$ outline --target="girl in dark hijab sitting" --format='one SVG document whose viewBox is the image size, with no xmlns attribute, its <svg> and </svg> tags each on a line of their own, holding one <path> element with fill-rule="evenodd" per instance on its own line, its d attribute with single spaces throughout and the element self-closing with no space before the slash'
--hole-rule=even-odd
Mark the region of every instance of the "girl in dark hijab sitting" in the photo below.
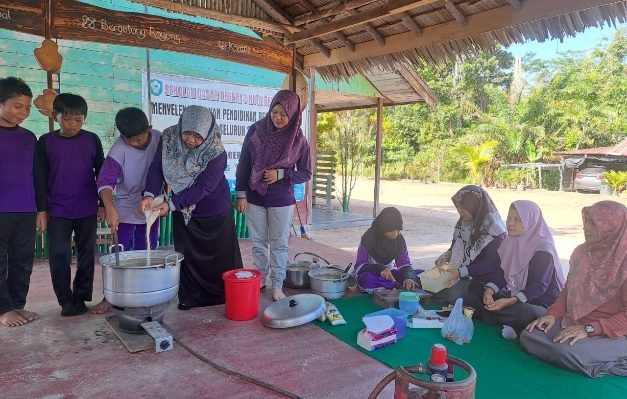
<svg viewBox="0 0 627 399">
<path fill-rule="evenodd" d="M 366 232 L 362 235 L 355 264 L 358 284 L 362 291 L 371 292 L 376 289 L 385 288 L 390 289 L 399 286 L 411 291 L 418 285 L 417 272 L 411 265 L 406 243 L 401 231 L 403 227 L 402 217 L 398 209 L 391 207 L 383 209 Z"/>
</svg>

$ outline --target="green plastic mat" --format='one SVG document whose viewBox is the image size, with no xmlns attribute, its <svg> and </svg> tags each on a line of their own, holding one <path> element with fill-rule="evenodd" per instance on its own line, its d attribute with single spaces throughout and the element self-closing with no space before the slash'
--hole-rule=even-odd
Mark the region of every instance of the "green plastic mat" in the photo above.
<svg viewBox="0 0 627 399">
<path fill-rule="evenodd" d="M 529 399 L 566 398 L 627 399 L 627 377 L 609 376 L 594 379 L 547 364 L 528 355 L 519 346 L 518 341 L 509 341 L 502 338 L 498 327 L 486 325 L 478 321 L 474 321 L 474 334 L 470 344 L 460 346 L 441 337 L 439 329 L 406 329 L 406 336 L 395 344 L 369 352 L 356 345 L 357 333 L 364 327 L 361 319 L 364 315 L 382 309 L 373 303 L 371 296 L 361 295 L 333 301 L 347 322 L 345 325 L 333 326 L 328 323 L 316 321 L 315 324 L 344 342 L 392 368 L 400 366 L 413 366 L 428 361 L 433 343 L 441 343 L 445 345 L 449 354 L 465 361 L 472 365 L 477 373 L 476 397 L 480 399 L 486 398 Z M 373 388 L 380 381 L 371 381 Z"/>
</svg>

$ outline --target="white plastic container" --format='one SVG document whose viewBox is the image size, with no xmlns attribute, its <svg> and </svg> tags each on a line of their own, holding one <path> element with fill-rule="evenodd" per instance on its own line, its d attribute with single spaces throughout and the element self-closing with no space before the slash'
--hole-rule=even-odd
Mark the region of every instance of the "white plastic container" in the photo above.
<svg viewBox="0 0 627 399">
<path fill-rule="evenodd" d="M 446 288 L 446 279 L 447 275 L 446 270 L 448 270 L 447 265 L 442 267 L 435 267 L 429 270 L 423 272 L 419 274 L 421 285 L 423 289 L 430 292 L 435 293 L 439 292 Z"/>
</svg>

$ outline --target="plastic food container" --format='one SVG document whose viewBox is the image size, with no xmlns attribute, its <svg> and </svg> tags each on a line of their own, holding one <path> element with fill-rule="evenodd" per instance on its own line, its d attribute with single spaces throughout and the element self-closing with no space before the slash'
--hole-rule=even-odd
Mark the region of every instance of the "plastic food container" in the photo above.
<svg viewBox="0 0 627 399">
<path fill-rule="evenodd" d="M 439 292 L 446 288 L 446 281 L 448 266 L 442 267 L 435 267 L 419 274 L 420 281 L 423 289 L 430 292 L 435 293 Z"/>
<path fill-rule="evenodd" d="M 409 315 L 414 315 L 420 306 L 419 301 L 420 299 L 416 292 L 409 291 L 405 291 L 400 293 L 399 298 L 399 309 Z"/>
</svg>

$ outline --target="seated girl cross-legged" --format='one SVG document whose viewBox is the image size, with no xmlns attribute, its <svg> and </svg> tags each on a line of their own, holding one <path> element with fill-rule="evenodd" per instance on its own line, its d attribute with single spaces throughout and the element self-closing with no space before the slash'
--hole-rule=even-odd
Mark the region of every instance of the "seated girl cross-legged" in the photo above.
<svg viewBox="0 0 627 399">
<path fill-rule="evenodd" d="M 362 235 L 355 264 L 358 285 L 362 291 L 367 292 L 383 288 L 391 289 L 396 287 L 412 290 L 418 286 L 417 272 L 422 270 L 414 270 L 410 261 L 405 240 L 400 232 L 403 227 L 402 217 L 397 208 L 389 207 L 382 210 L 373 222 L 371 227 Z"/>
</svg>

